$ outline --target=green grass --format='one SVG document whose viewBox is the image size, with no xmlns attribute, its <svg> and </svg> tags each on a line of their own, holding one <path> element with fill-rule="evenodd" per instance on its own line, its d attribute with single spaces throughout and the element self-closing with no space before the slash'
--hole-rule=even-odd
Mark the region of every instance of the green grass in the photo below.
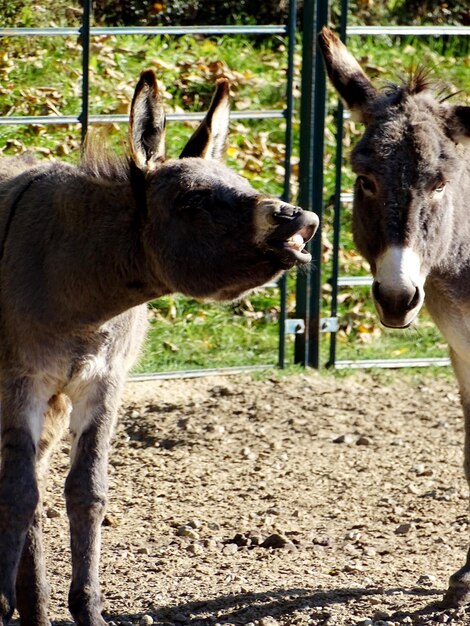
<svg viewBox="0 0 470 626">
<path fill-rule="evenodd" d="M 203 111 L 209 103 L 215 78 L 222 73 L 230 77 L 234 109 L 271 109 L 284 107 L 286 54 L 284 42 L 278 37 L 252 39 L 245 37 L 158 37 L 125 36 L 95 38 L 92 45 L 90 113 L 126 113 L 136 80 L 142 69 L 153 66 L 163 87 L 167 111 Z M 162 298 L 148 308 L 152 327 L 137 372 L 277 363 L 278 345 L 279 291 L 275 288 L 261 290 L 239 303 L 228 305 L 202 305 L 180 296 Z M 80 48 L 74 38 L 4 38 L 0 66 L 0 115 L 78 114 L 80 110 L 81 66 Z M 445 344 L 429 318 L 423 312 L 416 327 L 405 332 L 384 330 L 379 326 L 367 288 L 354 288 L 340 292 L 340 327 L 337 357 L 341 359 L 428 356 L 445 356 Z M 419 61 L 436 68 L 436 74 L 446 81 L 449 91 L 461 89 L 468 93 L 468 56 L 463 53 L 459 41 L 448 39 L 445 50 L 441 41 L 432 40 L 350 37 L 349 46 L 379 85 L 404 73 Z M 273 194 L 282 193 L 285 125 L 283 120 L 232 121 L 227 154 L 228 164 L 250 180 L 255 187 Z M 45 158 L 78 159 L 80 127 L 35 126 L 0 126 L 0 154 L 11 155 L 30 149 Z M 342 275 L 368 274 L 367 266 L 354 249 L 350 233 L 350 207 L 345 207 L 342 216 L 340 266 Z M 333 186 L 334 121 L 331 108 L 327 117 L 325 171 L 325 198 L 331 197 Z M 188 123 L 169 123 L 168 128 L 168 153 L 176 157 L 195 126 Z M 347 153 L 363 131 L 360 127 L 347 122 L 345 138 L 344 191 L 350 191 L 353 179 L 347 164 Z M 114 125 L 107 128 L 111 144 L 120 150 L 126 139 L 125 125 Z M 324 218 L 324 241 L 332 241 L 332 209 L 327 199 Z M 297 150 L 299 138 L 299 122 L 296 118 L 292 197 L 296 197 Z M 289 277 L 288 313 L 295 313 L 295 271 Z M 330 274 L 331 245 L 324 245 L 323 272 L 325 285 Z M 322 302 L 324 316 L 329 316 L 330 292 L 325 286 Z M 322 344 L 323 363 L 327 360 L 328 336 L 324 334 Z M 287 338 L 287 362 L 292 361 L 292 337 Z M 300 44 L 295 58 L 299 84 Z M 334 105 L 335 96 L 329 91 L 330 102 Z"/>
</svg>

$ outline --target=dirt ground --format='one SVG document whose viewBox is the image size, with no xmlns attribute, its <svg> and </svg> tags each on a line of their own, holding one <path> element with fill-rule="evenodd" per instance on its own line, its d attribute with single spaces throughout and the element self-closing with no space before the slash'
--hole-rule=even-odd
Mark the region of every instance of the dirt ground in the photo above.
<svg viewBox="0 0 470 626">
<path fill-rule="evenodd" d="M 449 376 L 357 373 L 342 377 L 313 373 L 283 377 L 275 371 L 255 380 L 248 375 L 168 381 L 129 383 L 114 443 L 110 472 L 110 501 L 103 529 L 101 580 L 105 597 L 105 618 L 114 625 L 239 626 L 323 625 L 470 624 L 470 611 L 443 610 L 439 606 L 449 575 L 463 564 L 469 539 L 468 492 L 462 469 L 463 424 L 456 385 Z M 66 598 L 70 570 L 67 525 L 61 491 L 68 462 L 68 445 L 65 441 L 54 460 L 46 503 L 45 534 L 52 594 L 51 619 L 69 621 Z"/>
</svg>

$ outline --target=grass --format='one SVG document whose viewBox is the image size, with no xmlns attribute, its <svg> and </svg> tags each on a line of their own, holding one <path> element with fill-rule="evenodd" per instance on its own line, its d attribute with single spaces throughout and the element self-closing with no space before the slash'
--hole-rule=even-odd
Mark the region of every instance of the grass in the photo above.
<svg viewBox="0 0 470 626">
<path fill-rule="evenodd" d="M 90 113 L 126 113 L 138 73 L 145 67 L 154 67 L 164 88 L 167 111 L 202 111 L 208 106 L 215 77 L 222 72 L 231 79 L 234 109 L 283 109 L 285 96 L 285 44 L 278 36 L 253 39 L 245 37 L 158 37 L 125 36 L 95 38 L 92 47 Z M 181 296 L 162 298 L 149 306 L 151 328 L 138 372 L 277 363 L 279 304 L 279 289 L 259 289 L 255 294 L 235 304 L 202 305 Z M 80 107 L 80 50 L 74 38 L 4 38 L 0 64 L 0 115 L 78 114 Z M 445 344 L 429 318 L 424 313 L 415 328 L 404 332 L 380 329 L 366 288 L 341 290 L 339 308 L 341 328 L 337 335 L 338 359 L 428 356 L 442 356 L 446 354 Z M 436 68 L 436 74 L 445 79 L 450 91 L 461 89 L 468 93 L 468 57 L 462 51 L 461 42 L 448 39 L 444 50 L 441 40 L 430 40 L 356 37 L 350 39 L 350 47 L 376 82 L 394 79 L 419 61 Z M 255 187 L 274 194 L 282 194 L 285 125 L 284 120 L 232 121 L 228 150 L 228 164 L 249 179 Z M 78 159 L 80 127 L 35 126 L 0 126 L 0 154 L 10 155 L 31 149 L 44 158 Z M 323 271 L 325 285 L 322 303 L 324 316 L 329 316 L 330 294 L 327 284 L 331 265 L 332 209 L 329 200 L 333 187 L 334 121 L 332 107 L 326 120 L 325 197 Z M 350 207 L 345 207 L 342 216 L 340 266 L 342 275 L 368 274 L 368 267 L 355 251 L 350 234 Z M 168 125 L 168 152 L 176 157 L 195 126 L 188 123 Z M 113 125 L 107 129 L 111 143 L 119 149 L 125 141 L 125 127 Z M 289 275 L 287 308 L 290 316 L 295 314 L 295 276 L 294 272 Z M 362 131 L 348 121 L 345 136 L 346 155 Z M 353 178 L 345 161 L 343 191 L 350 191 Z M 297 155 L 294 155 L 292 194 L 296 196 Z M 287 338 L 287 361 L 292 362 L 292 337 Z M 301 65 L 300 44 L 296 57 L 297 85 Z M 322 345 L 323 362 L 327 361 L 328 343 L 325 335 Z M 299 140 L 299 122 L 297 118 L 294 129 L 296 148 Z M 329 91 L 329 100 L 334 107 L 335 96 Z"/>
</svg>

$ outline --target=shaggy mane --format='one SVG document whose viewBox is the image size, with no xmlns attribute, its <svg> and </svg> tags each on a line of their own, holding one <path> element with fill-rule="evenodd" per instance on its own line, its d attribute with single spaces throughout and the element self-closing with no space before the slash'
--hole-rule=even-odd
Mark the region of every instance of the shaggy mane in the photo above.
<svg viewBox="0 0 470 626">
<path fill-rule="evenodd" d="M 410 72 L 403 86 L 407 94 L 412 95 L 416 95 L 424 91 L 432 89 L 434 82 L 432 79 L 432 70 L 428 69 L 423 66 L 418 66 L 415 71 L 410 71 Z"/>
<path fill-rule="evenodd" d="M 432 71 L 420 65 L 416 70 L 409 72 L 407 76 L 400 77 L 399 82 L 395 83 L 390 82 L 385 87 L 385 93 L 388 95 L 396 95 L 400 99 L 407 96 L 413 96 L 428 90 L 432 89 L 434 83 L 431 77 Z"/>
<path fill-rule="evenodd" d="M 132 173 L 131 160 L 130 156 L 125 154 L 121 155 L 117 154 L 111 149 L 107 134 L 101 130 L 93 130 L 88 132 L 83 146 L 79 167 L 86 174 L 95 178 L 99 178 L 114 181 L 127 182 L 131 181 Z"/>
</svg>

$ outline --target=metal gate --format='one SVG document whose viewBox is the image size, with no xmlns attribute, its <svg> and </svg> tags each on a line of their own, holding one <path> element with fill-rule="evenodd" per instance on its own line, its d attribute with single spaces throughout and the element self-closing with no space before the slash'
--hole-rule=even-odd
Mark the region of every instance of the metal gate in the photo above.
<svg viewBox="0 0 470 626">
<path fill-rule="evenodd" d="M 89 108 L 90 67 L 93 37 L 102 36 L 139 35 L 151 36 L 160 35 L 180 36 L 185 35 L 275 35 L 281 36 L 286 40 L 285 67 L 285 105 L 283 109 L 275 110 L 256 110 L 232 111 L 231 120 L 275 119 L 286 120 L 283 193 L 282 198 L 289 202 L 291 194 L 290 188 L 291 164 L 293 146 L 294 84 L 294 55 L 297 31 L 297 0 L 289 0 L 289 9 L 286 23 L 272 25 L 200 26 L 124 27 L 96 27 L 92 25 L 92 0 L 83 0 L 83 14 L 80 27 L 16 28 L 0 28 L 0 37 L 26 37 L 30 36 L 51 37 L 77 37 L 82 50 L 81 111 L 76 115 L 10 116 L 0 118 L 0 125 L 25 124 L 80 124 L 82 141 L 89 126 L 98 123 L 127 123 L 129 115 L 91 115 Z M 284 367 L 285 359 L 286 334 L 298 332 L 298 328 L 287 320 L 286 307 L 287 280 L 284 275 L 273 287 L 279 290 L 280 312 L 278 362 L 262 366 L 252 366 L 218 369 L 216 371 L 232 372 L 276 366 Z M 195 121 L 203 118 L 204 113 L 169 113 L 166 119 L 177 121 Z M 172 377 L 177 375 L 194 376 L 215 371 L 214 370 L 187 370 L 183 372 L 163 373 L 158 376 Z"/>
<path fill-rule="evenodd" d="M 351 360 L 337 359 L 338 295 L 342 288 L 367 285 L 371 280 L 365 277 L 343 276 L 339 273 L 340 217 L 344 206 L 351 202 L 351 195 L 342 194 L 343 128 L 344 113 L 340 104 L 336 113 L 337 123 L 334 206 L 333 251 L 331 269 L 321 267 L 322 247 L 322 232 L 321 225 L 311 245 L 314 261 L 310 271 L 298 274 L 296 284 L 296 311 L 294 319 L 287 319 L 286 306 L 287 281 L 285 276 L 274 286 L 279 289 L 280 309 L 278 367 L 284 367 L 286 360 L 286 334 L 295 334 L 295 363 L 318 368 L 323 364 L 320 349 L 329 333 L 329 354 L 325 365 L 337 367 L 403 366 L 437 364 L 446 364 L 448 359 L 402 359 Z M 231 119 L 285 119 L 285 172 L 283 184 L 283 199 L 290 201 L 290 176 L 293 147 L 294 83 L 294 55 L 297 30 L 297 0 L 290 0 L 286 24 L 234 26 L 92 27 L 92 0 L 84 0 L 82 24 L 79 28 L 0 28 L 0 36 L 78 37 L 82 50 L 81 112 L 77 115 L 11 116 L 0 118 L 0 125 L 13 124 L 80 124 L 82 139 L 91 123 L 127 123 L 128 115 L 91 115 L 89 111 L 89 84 L 91 45 L 94 37 L 105 35 L 183 35 L 187 34 L 210 35 L 236 34 L 249 35 L 279 35 L 285 38 L 287 46 L 286 60 L 285 105 L 281 110 L 234 111 Z M 303 9 L 300 125 L 299 204 L 305 209 L 315 211 L 322 219 L 323 213 L 325 106 L 326 90 L 324 69 L 316 43 L 317 34 L 329 20 L 329 0 L 303 0 Z M 347 36 L 418 35 L 470 35 L 470 27 L 347 26 L 348 1 L 341 0 L 338 31 L 344 41 Z M 321 296 L 326 283 L 322 276 L 330 272 L 326 280 L 331 286 L 331 311 L 322 317 Z M 200 120 L 204 114 L 168 114 L 168 120 Z M 218 369 L 217 371 L 237 371 L 275 365 Z M 187 376 L 209 373 L 214 370 L 184 371 Z"/>
</svg>

